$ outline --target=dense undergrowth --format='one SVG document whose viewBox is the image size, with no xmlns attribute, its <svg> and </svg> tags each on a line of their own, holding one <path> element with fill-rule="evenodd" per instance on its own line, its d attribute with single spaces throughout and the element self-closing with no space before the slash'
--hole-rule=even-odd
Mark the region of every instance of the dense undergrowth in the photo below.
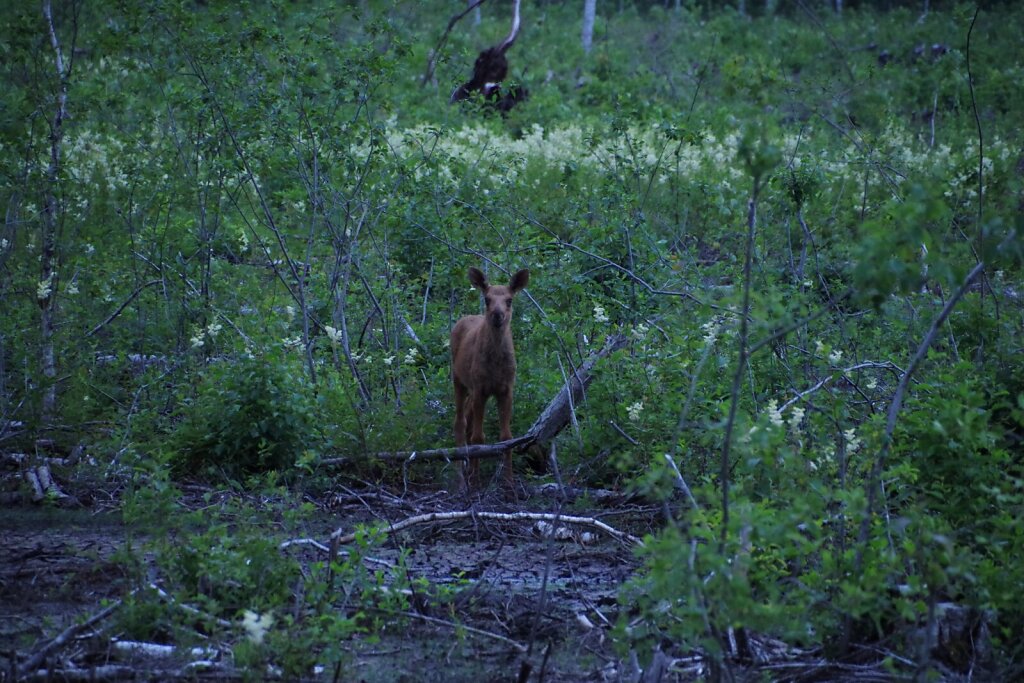
<svg viewBox="0 0 1024 683">
<path fill-rule="evenodd" d="M 321 458 L 451 445 L 447 335 L 455 318 L 478 309 L 465 270 L 483 266 L 495 282 L 526 266 L 532 277 L 514 323 L 519 362 L 514 433 L 525 431 L 574 366 L 614 331 L 630 335 L 630 345 L 605 362 L 558 454 L 588 485 L 637 489 L 670 505 L 664 531 L 649 539 L 641 572 L 622 597 L 647 617 L 615 631 L 621 647 L 644 653 L 663 640 L 720 653 L 728 629 L 747 628 L 842 654 L 854 642 L 881 642 L 928 668 L 930 655 L 919 630 L 943 603 L 957 603 L 988 615 L 993 646 L 984 665 L 1000 671 L 1020 666 L 1024 494 L 1021 227 L 1021 82 L 1020 8 L 997 4 L 975 14 L 965 5 L 809 16 L 795 8 L 749 19 L 731 10 L 625 3 L 601 9 L 592 52 L 579 48 L 576 4 L 525 2 L 523 32 L 508 57 L 531 97 L 504 118 L 473 102 L 450 108 L 447 95 L 467 74 L 476 51 L 507 31 L 508 8 L 485 5 L 480 26 L 456 26 L 426 84 L 423 71 L 452 10 L 445 2 L 237 5 L 168 3 L 58 9 L 54 18 L 69 67 L 59 169 L 51 169 L 52 119 L 59 87 L 46 23 L 35 5 L 4 8 L 0 171 L 6 218 L 0 240 L 0 448 L 24 448 L 41 433 L 64 444 L 90 442 L 99 476 L 132 480 L 131 517 L 172 524 L 185 547 L 165 548 L 167 581 L 187 599 L 228 620 L 282 612 L 299 572 L 287 560 L 241 570 L 236 557 L 277 556 L 260 532 L 174 516 L 174 480 L 198 477 L 292 494 L 325 486 Z M 328 582 L 309 578 L 303 631 L 279 618 L 265 650 L 238 653 L 241 662 L 268 658 L 292 672 L 335 657 L 341 635 L 380 628 L 383 610 L 340 620 L 324 609 Z M 366 587 L 346 600 L 380 600 L 355 555 L 330 571 L 332 579 Z M 357 474 L 393 483 L 398 475 L 368 461 Z M 449 473 L 425 465 L 407 474 L 422 484 Z M 47 376 L 39 360 L 48 343 L 55 349 L 57 373 Z M 40 325 L 41 310 L 55 316 L 52 337 Z"/>
</svg>

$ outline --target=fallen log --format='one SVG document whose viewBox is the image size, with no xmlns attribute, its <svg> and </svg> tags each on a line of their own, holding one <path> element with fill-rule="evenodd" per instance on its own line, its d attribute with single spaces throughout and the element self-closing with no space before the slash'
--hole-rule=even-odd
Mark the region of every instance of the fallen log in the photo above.
<svg viewBox="0 0 1024 683">
<path fill-rule="evenodd" d="M 601 349 L 590 354 L 581 366 L 574 371 L 569 379 L 545 408 L 528 431 L 522 436 L 501 442 L 489 444 L 479 444 L 457 447 L 395 452 L 380 452 L 368 454 L 370 459 L 411 462 L 418 460 L 471 460 L 498 457 L 509 451 L 523 452 L 535 444 L 546 445 L 569 424 L 575 406 L 584 399 L 586 390 L 594 378 L 594 369 L 598 361 L 624 346 L 629 339 L 624 335 L 614 334 L 608 337 Z M 320 465 L 335 466 L 353 463 L 358 458 L 340 457 L 321 460 Z"/>
</svg>

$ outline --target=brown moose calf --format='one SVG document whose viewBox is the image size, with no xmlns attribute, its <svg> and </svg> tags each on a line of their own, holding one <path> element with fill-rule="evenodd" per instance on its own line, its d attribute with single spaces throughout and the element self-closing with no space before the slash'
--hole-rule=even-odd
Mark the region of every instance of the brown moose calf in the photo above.
<svg viewBox="0 0 1024 683">
<path fill-rule="evenodd" d="M 508 286 L 490 286 L 482 272 L 474 267 L 468 270 L 469 281 L 484 295 L 485 309 L 484 315 L 472 315 L 461 318 L 452 329 L 450 342 L 456 413 L 454 427 L 456 446 L 484 443 L 483 423 L 485 403 L 491 395 L 497 400 L 501 439 L 503 441 L 513 438 L 510 427 L 516 369 L 515 355 L 510 326 L 513 296 L 528 285 L 529 271 L 525 269 L 516 272 Z M 463 486 L 468 489 L 477 485 L 478 462 L 472 459 L 466 467 L 468 476 L 464 475 Z M 513 485 L 511 451 L 504 455 L 504 478 L 510 489 Z"/>
</svg>

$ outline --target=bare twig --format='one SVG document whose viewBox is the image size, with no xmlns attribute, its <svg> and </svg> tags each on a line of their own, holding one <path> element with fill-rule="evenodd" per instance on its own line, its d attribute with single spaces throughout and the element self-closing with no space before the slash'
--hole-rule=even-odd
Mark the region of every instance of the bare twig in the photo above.
<svg viewBox="0 0 1024 683">
<path fill-rule="evenodd" d="M 891 370 L 898 373 L 900 372 L 899 368 L 890 362 L 877 363 L 879 362 L 868 361 L 851 366 L 840 371 L 838 375 L 831 374 L 821 380 L 811 387 L 799 393 L 781 405 L 778 409 L 781 412 L 831 383 L 837 377 L 846 377 L 850 373 L 859 370 L 869 368 Z"/>
<path fill-rule="evenodd" d="M 883 444 L 866 484 L 867 490 L 867 508 L 862 520 L 859 532 L 859 547 L 854 561 L 855 572 L 859 572 L 862 566 L 865 547 L 870 534 L 871 521 L 874 515 L 875 500 L 881 483 L 881 477 L 892 442 L 898 416 L 901 409 L 905 393 L 916 370 L 924 359 L 940 328 L 958 303 L 985 268 L 982 260 L 971 270 L 960 287 L 948 301 L 938 316 L 933 320 L 929 329 L 910 362 L 897 387 L 888 411 Z"/>
<path fill-rule="evenodd" d="M 677 487 L 684 493 L 694 510 L 699 510 L 700 507 L 692 493 L 691 489 L 687 484 L 671 455 L 666 453 L 664 456 L 671 469 L 673 470 L 676 480 Z"/>
<path fill-rule="evenodd" d="M 453 28 L 458 22 L 472 11 L 482 5 L 485 0 L 478 0 L 470 5 L 462 12 L 452 17 L 449 21 L 447 27 L 437 45 L 431 53 L 428 61 L 427 68 L 421 80 L 421 85 L 425 85 L 433 79 L 437 58 L 444 46 Z"/>
<path fill-rule="evenodd" d="M 463 624 L 456 623 L 422 614 L 415 612 L 406 612 L 402 615 L 430 623 L 446 626 L 454 630 L 464 631 L 503 642 L 511 646 L 519 653 L 524 653 L 528 650 L 526 646 L 516 641 L 496 633 L 487 631 Z"/>
<path fill-rule="evenodd" d="M 31 672 L 35 671 L 51 653 L 64 646 L 79 634 L 107 618 L 117 610 L 122 604 L 122 600 L 117 600 L 85 621 L 71 626 L 66 629 L 57 636 L 37 649 L 33 654 L 21 667 L 22 671 Z"/>
<path fill-rule="evenodd" d="M 159 596 L 168 603 L 193 615 L 210 621 L 224 628 L 232 628 L 233 624 L 225 619 L 220 618 L 187 604 L 180 602 L 168 593 L 152 582 L 148 584 L 148 588 L 152 590 Z"/>
<path fill-rule="evenodd" d="M 720 480 L 722 495 L 722 515 L 720 540 L 723 550 L 728 536 L 729 510 L 729 465 L 731 441 L 739 399 L 739 393 L 743 370 L 745 369 L 750 352 L 748 348 L 748 327 L 753 249 L 756 224 L 756 209 L 760 186 L 760 177 L 755 175 L 752 193 L 748 207 L 747 232 L 743 277 L 743 292 L 742 309 L 740 317 L 739 355 L 731 387 L 729 409 L 721 455 Z"/>
<path fill-rule="evenodd" d="M 119 316 L 130 303 L 146 288 L 162 283 L 163 279 L 156 279 L 145 283 L 136 288 L 130 296 L 112 313 L 108 317 L 86 333 L 85 337 L 91 337 Z"/>
<path fill-rule="evenodd" d="M 396 461 L 411 462 L 419 460 L 459 460 L 466 461 L 498 457 L 510 450 L 523 450 L 534 441 L 525 435 L 506 441 L 489 444 L 478 444 L 456 447 L 407 451 L 385 452 L 371 453 L 368 457 L 388 461 Z M 349 464 L 354 460 L 348 457 L 321 459 L 320 464 L 326 466 L 335 466 Z"/>
</svg>

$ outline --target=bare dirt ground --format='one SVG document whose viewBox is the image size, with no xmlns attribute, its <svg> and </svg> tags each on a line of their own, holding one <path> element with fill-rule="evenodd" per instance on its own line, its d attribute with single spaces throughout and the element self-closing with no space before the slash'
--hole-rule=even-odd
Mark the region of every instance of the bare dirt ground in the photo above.
<svg viewBox="0 0 1024 683">
<path fill-rule="evenodd" d="M 631 609 L 619 602 L 620 587 L 640 568 L 632 539 L 660 525 L 660 509 L 615 497 L 570 505 L 538 492 L 511 503 L 492 490 L 472 499 L 434 490 L 398 493 L 368 486 L 358 491 L 344 488 L 313 500 L 316 512 L 304 520 L 300 537 L 267 528 L 279 550 L 299 560 L 305 574 L 346 543 L 340 538 L 362 523 L 390 524 L 386 544 L 373 548 L 363 562 L 389 576 L 403 555 L 412 591 L 407 612 L 384 620 L 385 628 L 342 640 L 344 668 L 313 671 L 302 680 L 383 682 L 516 681 L 567 683 L 589 681 L 642 683 L 707 680 L 711 672 L 708 658 L 663 642 L 652 664 L 647 653 L 622 652 L 612 645 L 612 629 Z M 0 680 L 284 680 L 279 671 L 247 672 L 236 667 L 231 643 L 212 639 L 198 651 L 169 642 L 138 643 L 128 640 L 109 613 L 140 583 L 160 584 L 163 578 L 137 529 L 129 534 L 116 507 L 109 502 L 71 509 L 27 504 L 0 509 Z M 736 681 L 886 681 L 904 678 L 886 664 L 881 650 L 864 649 L 864 657 L 844 664 L 826 660 L 819 651 L 801 651 L 766 636 L 744 633 L 746 653 L 730 664 L 729 677 Z M 194 485 L 177 504 L 185 511 L 221 507 L 240 494 Z M 958 681 L 971 679 L 945 670 L 938 680 Z M 569 523 L 568 515 L 593 519 L 597 524 Z M 241 639 L 239 625 L 225 623 L 226 631 Z M 435 599 L 444 588 L 451 588 L 445 601 Z"/>
<path fill-rule="evenodd" d="M 425 578 L 431 585 L 458 588 L 458 597 L 447 615 L 422 604 L 400 630 L 351 639 L 346 645 L 351 657 L 344 672 L 323 672 L 317 680 L 398 681 L 463 681 L 516 680 L 528 671 L 528 680 L 563 681 L 620 680 L 620 659 L 612 649 L 608 633 L 618 614 L 617 591 L 639 564 L 629 545 L 592 528 L 526 519 L 471 518 L 414 525 L 390 536 L 385 547 L 373 550 L 374 559 L 394 565 L 404 546 L 410 578 Z M 28 654 L 38 651 L 57 635 L 103 610 L 104 606 L 124 596 L 130 588 L 126 569 L 126 533 L 118 513 L 25 506 L 5 509 L 0 517 L 0 680 L 78 679 L 222 679 L 225 671 L 181 668 L 188 660 L 115 649 L 118 634 L 110 630 L 113 619 L 80 630 L 47 657 L 45 665 L 33 671 L 15 671 L 14 652 L 24 666 Z M 413 515 L 458 510 L 457 499 L 435 492 L 398 497 L 378 491 L 346 492 L 318 505 L 322 512 L 311 526 L 311 538 L 327 543 L 331 532 L 375 519 L 394 523 Z M 640 532 L 651 523 L 652 510 L 626 505 L 581 513 L 603 517 L 612 526 Z M 554 510 L 551 498 L 540 496 L 513 505 L 498 498 L 476 501 L 475 508 L 512 515 L 525 510 Z M 325 552 L 309 544 L 287 549 L 305 564 L 325 559 Z"/>
</svg>

